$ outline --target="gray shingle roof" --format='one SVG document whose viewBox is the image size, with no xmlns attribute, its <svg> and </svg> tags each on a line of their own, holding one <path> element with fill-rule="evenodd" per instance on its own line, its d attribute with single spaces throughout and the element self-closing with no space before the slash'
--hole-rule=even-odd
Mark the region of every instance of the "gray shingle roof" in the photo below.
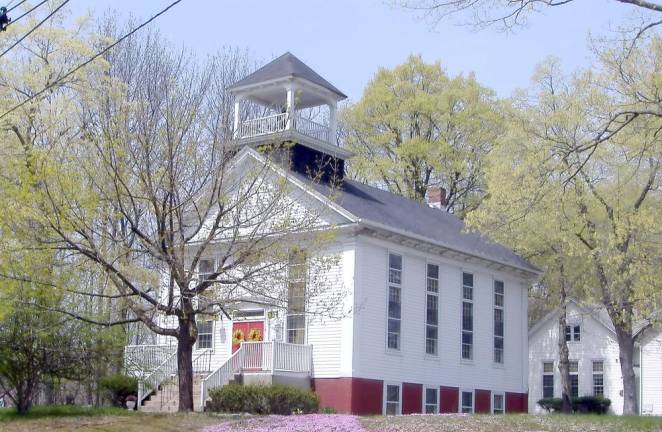
<svg viewBox="0 0 662 432">
<path fill-rule="evenodd" d="M 236 83 L 228 87 L 230 89 L 238 88 L 272 80 L 280 78 L 295 77 L 305 79 L 329 90 L 344 99 L 347 96 L 304 63 L 290 52 L 286 53 L 272 61 Z"/>
<path fill-rule="evenodd" d="M 314 187 L 318 192 L 332 198 L 334 202 L 352 214 L 365 221 L 372 222 L 427 238 L 450 249 L 484 258 L 501 263 L 518 267 L 539 274 L 539 269 L 509 249 L 475 232 L 466 232 L 464 223 L 455 216 L 446 212 L 386 191 L 351 180 L 345 179 L 341 188 L 335 189 L 323 184 L 315 183 Z"/>
</svg>

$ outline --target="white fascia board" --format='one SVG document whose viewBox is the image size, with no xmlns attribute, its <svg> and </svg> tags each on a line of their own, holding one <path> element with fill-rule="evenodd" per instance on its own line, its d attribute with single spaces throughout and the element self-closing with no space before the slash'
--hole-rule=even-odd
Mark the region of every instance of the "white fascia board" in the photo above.
<svg viewBox="0 0 662 432">
<path fill-rule="evenodd" d="M 539 276 L 544 272 L 540 271 L 537 272 L 527 268 L 519 266 L 515 264 L 503 262 L 492 258 L 469 252 L 458 248 L 452 247 L 442 242 L 436 241 L 421 235 L 413 233 L 409 231 L 403 230 L 371 221 L 362 219 L 357 221 L 362 225 L 384 231 L 390 232 L 417 240 L 423 242 L 444 248 L 445 249 L 459 253 L 468 257 L 472 257 L 491 262 L 496 263 L 509 268 L 518 270 L 529 275 L 529 279 L 533 279 Z"/>
</svg>

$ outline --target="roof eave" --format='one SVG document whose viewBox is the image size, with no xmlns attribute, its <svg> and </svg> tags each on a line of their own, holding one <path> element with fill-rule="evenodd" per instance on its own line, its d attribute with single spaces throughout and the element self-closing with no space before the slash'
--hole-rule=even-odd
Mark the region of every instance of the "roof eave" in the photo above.
<svg viewBox="0 0 662 432">
<path fill-rule="evenodd" d="M 539 277 L 543 272 L 536 268 L 528 268 L 511 263 L 506 262 L 466 251 L 426 237 L 417 234 L 365 219 L 361 219 L 359 223 L 366 226 L 393 233 L 439 247 L 444 250 L 450 251 L 467 258 L 490 262 L 516 271 L 528 280 L 533 280 Z"/>
<path fill-rule="evenodd" d="M 295 82 L 299 84 L 304 85 L 324 94 L 337 102 L 348 98 L 346 95 L 338 90 L 331 89 L 299 76 L 295 74 L 288 75 L 254 83 L 242 84 L 240 81 L 225 88 L 232 94 L 240 95 L 248 91 L 260 88 L 269 87 L 281 84 L 285 84 Z"/>
</svg>

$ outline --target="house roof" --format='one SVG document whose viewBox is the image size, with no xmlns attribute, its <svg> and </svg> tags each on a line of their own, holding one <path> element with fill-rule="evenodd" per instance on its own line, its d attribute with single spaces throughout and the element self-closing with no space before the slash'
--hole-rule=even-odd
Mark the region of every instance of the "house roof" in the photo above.
<svg viewBox="0 0 662 432">
<path fill-rule="evenodd" d="M 287 52 L 279 57 L 227 88 L 229 89 L 235 89 L 254 85 L 282 78 L 299 78 L 304 79 L 320 86 L 332 92 L 344 100 L 347 96 L 304 63 L 290 52 Z"/>
<path fill-rule="evenodd" d="M 611 332 L 615 334 L 615 329 L 604 305 L 598 304 L 583 305 L 575 299 L 569 298 L 567 303 L 573 304 L 584 314 L 591 317 Z M 632 333 L 635 338 L 640 336 L 642 332 L 651 326 L 657 319 L 662 314 L 662 310 L 655 310 L 649 319 L 642 319 L 633 323 Z M 528 333 L 530 337 L 545 325 L 551 319 L 557 317 L 560 311 L 560 307 L 555 308 L 532 326 Z"/>
<path fill-rule="evenodd" d="M 465 225 L 459 218 L 447 212 L 384 190 L 363 184 L 346 178 L 338 189 L 322 183 L 310 183 L 313 188 L 362 221 L 388 229 L 424 238 L 449 249 L 518 268 L 538 275 L 542 271 L 511 250 L 493 241 L 478 233 L 465 231 Z"/>
</svg>

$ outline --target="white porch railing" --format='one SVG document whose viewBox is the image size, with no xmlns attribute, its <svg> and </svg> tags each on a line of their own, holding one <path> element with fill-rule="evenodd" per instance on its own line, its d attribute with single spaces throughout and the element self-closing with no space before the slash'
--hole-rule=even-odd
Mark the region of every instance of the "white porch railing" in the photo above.
<svg viewBox="0 0 662 432">
<path fill-rule="evenodd" d="M 139 407 L 143 400 L 151 393 L 158 388 L 158 386 L 177 373 L 177 353 L 175 350 L 164 362 L 145 378 L 139 379 L 138 392 L 138 399 L 137 403 Z"/>
<path fill-rule="evenodd" d="M 237 138 L 248 138 L 281 132 L 288 130 L 288 113 L 282 113 L 264 117 L 246 120 L 241 122 L 237 134 Z M 326 142 L 331 142 L 329 128 L 326 126 L 305 118 L 299 116 L 295 116 L 293 124 L 289 127 L 304 135 Z"/>
<path fill-rule="evenodd" d="M 295 120 L 295 129 L 299 132 L 307 136 L 326 142 L 330 142 L 329 135 L 329 128 L 323 125 L 302 117 L 297 116 Z"/>
<path fill-rule="evenodd" d="M 125 347 L 124 352 L 124 366 L 128 373 L 134 375 L 143 375 L 151 373 L 155 370 L 168 358 L 176 351 L 176 346 L 162 345 L 130 345 Z"/>
<path fill-rule="evenodd" d="M 260 118 L 252 119 L 241 122 L 239 129 L 238 138 L 244 138 L 253 137 L 284 131 L 287 126 L 287 113 L 283 113 Z"/>
<path fill-rule="evenodd" d="M 204 404 L 208 397 L 209 390 L 226 385 L 237 374 L 243 372 L 249 373 L 261 372 L 273 374 L 275 372 L 312 373 L 312 345 L 303 345 L 278 342 L 242 342 L 240 347 L 222 366 L 202 380 L 201 387 L 201 405 L 204 410 Z"/>
<path fill-rule="evenodd" d="M 208 397 L 209 390 L 226 385 L 232 378 L 237 373 L 241 370 L 243 363 L 243 356 L 244 352 L 241 347 L 222 365 L 222 366 L 203 379 L 201 383 L 201 406 L 204 411 L 204 404 Z"/>
</svg>

